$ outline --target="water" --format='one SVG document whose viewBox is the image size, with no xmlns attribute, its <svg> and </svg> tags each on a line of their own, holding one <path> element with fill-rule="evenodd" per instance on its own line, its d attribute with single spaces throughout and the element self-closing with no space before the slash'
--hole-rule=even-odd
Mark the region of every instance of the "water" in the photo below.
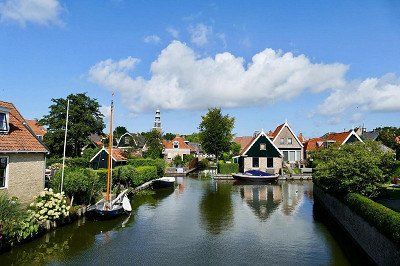
<svg viewBox="0 0 400 266">
<path fill-rule="evenodd" d="M 86 265 L 90 264 L 103 265 L 114 264 L 179 265 L 203 264 L 242 264 L 317 265 L 336 264 L 345 265 L 349 263 L 341 248 L 323 224 L 315 220 L 313 213 L 312 182 L 284 182 L 274 185 L 240 185 L 230 181 L 222 181 L 202 180 L 194 178 L 179 178 L 179 186 L 175 189 L 162 189 L 152 194 L 146 193 L 133 199 L 133 211 L 130 217 L 104 222 L 94 222 L 83 219 L 73 224 L 54 231 L 39 239 L 16 248 L 10 252 L 0 256 L 0 265 L 17 264 Z"/>
</svg>

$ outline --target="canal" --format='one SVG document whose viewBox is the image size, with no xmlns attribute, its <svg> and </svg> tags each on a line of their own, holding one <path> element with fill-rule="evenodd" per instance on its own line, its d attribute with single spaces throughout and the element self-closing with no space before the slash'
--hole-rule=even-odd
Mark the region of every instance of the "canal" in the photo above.
<svg viewBox="0 0 400 266">
<path fill-rule="evenodd" d="M 83 219 L 72 224 L 58 229 L 36 240 L 16 248 L 0 256 L 0 265 L 19 264 L 39 265 L 44 264 L 56 265 L 61 264 L 71 265 L 144 264 L 176 265 L 207 264 L 278 264 L 283 265 L 292 264 L 303 265 L 316 264 L 320 265 L 333 264 L 345 265 L 349 263 L 342 249 L 325 226 L 314 218 L 312 185 L 311 181 L 295 182 L 282 182 L 272 185 L 258 185 L 236 184 L 232 181 L 216 181 L 189 177 L 177 179 L 179 184 L 175 189 L 167 189 L 143 192 L 132 199 L 133 210 L 130 216 L 111 221 L 95 222 Z"/>
</svg>

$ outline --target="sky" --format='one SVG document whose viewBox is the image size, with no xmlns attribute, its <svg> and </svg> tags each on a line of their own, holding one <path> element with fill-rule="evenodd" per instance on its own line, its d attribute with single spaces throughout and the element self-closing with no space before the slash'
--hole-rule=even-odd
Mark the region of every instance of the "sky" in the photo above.
<svg viewBox="0 0 400 266">
<path fill-rule="evenodd" d="M 234 133 L 238 135 L 249 135 L 256 130 L 271 130 L 287 120 L 296 133 L 302 132 L 306 137 L 315 137 L 331 131 L 340 131 L 361 125 L 371 129 L 380 126 L 400 126 L 400 3 L 396 1 L 140 1 L 114 0 L 89 1 L 34 0 L 0 0 L 0 100 L 13 102 L 25 118 L 40 118 L 47 114 L 52 98 L 66 97 L 70 93 L 86 92 L 88 96 L 97 99 L 107 117 L 112 92 L 115 92 L 115 124 L 127 127 L 132 132 L 149 130 L 153 124 L 155 109 L 160 107 L 163 131 L 188 134 L 196 131 L 203 115 L 212 107 L 222 107 L 223 113 L 236 117 Z"/>
</svg>

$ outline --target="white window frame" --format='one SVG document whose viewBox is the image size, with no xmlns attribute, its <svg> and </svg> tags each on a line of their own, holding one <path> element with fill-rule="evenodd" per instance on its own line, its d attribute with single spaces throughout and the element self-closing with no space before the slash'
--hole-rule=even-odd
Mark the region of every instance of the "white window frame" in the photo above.
<svg viewBox="0 0 400 266">
<path fill-rule="evenodd" d="M 9 120 L 9 112 L 5 111 L 1 109 L 0 108 L 0 113 L 5 115 L 6 123 L 6 130 L 1 130 L 0 128 L 0 133 L 8 133 L 10 129 Z"/>
<path fill-rule="evenodd" d="M 293 143 L 293 139 L 291 138 L 287 138 L 287 143 L 288 145 L 292 145 Z"/>
<path fill-rule="evenodd" d="M 280 143 L 281 145 L 285 144 L 285 138 L 280 138 Z"/>
<path fill-rule="evenodd" d="M 260 167 L 260 157 L 252 157 L 252 168 L 255 169 L 259 169 Z M 254 166 L 254 159 L 257 158 L 258 158 L 258 166 L 256 166 L 258 167 Z"/>
<path fill-rule="evenodd" d="M 267 157 L 266 165 L 266 169 L 274 169 L 274 158 L 272 157 Z M 272 167 L 268 167 L 268 159 L 271 159 L 272 161 Z"/>
<path fill-rule="evenodd" d="M 7 163 L 5 171 L 5 185 L 4 187 L 0 187 L 0 190 L 5 189 L 9 188 L 8 187 L 9 173 L 9 169 L 10 161 L 9 156 L 0 156 L 0 158 L 5 158 L 7 159 Z"/>
<path fill-rule="evenodd" d="M 260 150 L 266 150 L 267 145 L 265 144 L 267 143 L 260 143 Z"/>
<path fill-rule="evenodd" d="M 179 141 L 174 141 L 173 144 L 173 148 L 175 149 L 179 149 Z M 178 147 L 175 147 L 176 146 Z"/>
</svg>

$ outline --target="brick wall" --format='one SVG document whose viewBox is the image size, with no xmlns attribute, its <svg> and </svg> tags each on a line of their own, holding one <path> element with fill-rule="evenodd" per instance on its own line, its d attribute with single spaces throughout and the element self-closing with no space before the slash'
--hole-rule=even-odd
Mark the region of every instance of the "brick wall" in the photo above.
<svg viewBox="0 0 400 266">
<path fill-rule="evenodd" d="M 45 153 L 28 153 L 6 154 L 0 154 L 0 156 L 5 156 L 9 157 L 8 173 L 7 188 L 3 189 L 0 189 L 0 193 L 6 192 L 11 196 L 15 196 L 20 199 L 21 203 L 26 204 L 31 202 L 44 188 Z"/>
<path fill-rule="evenodd" d="M 259 170 L 269 172 L 275 174 L 279 174 L 279 172 L 282 167 L 282 158 L 276 157 L 273 158 L 274 169 L 267 169 L 267 158 L 265 157 L 259 157 L 259 168 L 256 170 Z M 244 160 L 244 171 L 252 170 L 254 169 L 252 166 L 252 157 L 245 157 Z"/>
</svg>

